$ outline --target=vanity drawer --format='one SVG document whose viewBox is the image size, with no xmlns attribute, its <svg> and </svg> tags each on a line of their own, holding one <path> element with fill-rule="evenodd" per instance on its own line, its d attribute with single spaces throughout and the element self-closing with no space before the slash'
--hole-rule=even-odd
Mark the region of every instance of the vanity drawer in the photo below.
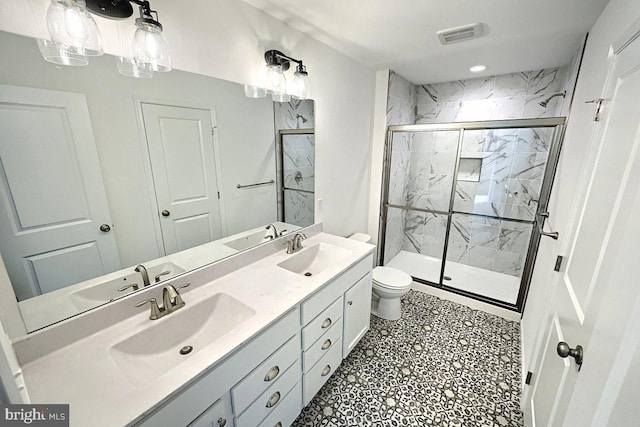
<svg viewBox="0 0 640 427">
<path fill-rule="evenodd" d="M 332 347 L 309 371 L 303 375 L 303 405 L 307 405 L 333 373 L 342 361 L 342 341 L 338 340 Z"/>
<path fill-rule="evenodd" d="M 281 377 L 294 362 L 299 359 L 300 350 L 300 341 L 299 334 L 292 338 L 246 377 L 237 385 L 231 391 L 234 409 L 236 414 L 240 414 L 254 401 L 256 397 L 262 393 L 277 380 Z"/>
<path fill-rule="evenodd" d="M 280 379 L 273 384 L 256 399 L 240 416 L 236 418 L 236 427 L 255 427 L 263 420 L 274 412 L 284 400 L 284 399 L 300 380 L 301 368 L 299 360 L 285 372 Z"/>
<path fill-rule="evenodd" d="M 302 408 L 302 386 L 299 382 L 294 388 L 283 400 L 274 411 L 274 412 L 267 417 L 263 422 L 259 424 L 259 427 L 287 427 L 291 425 L 299 415 Z"/>
<path fill-rule="evenodd" d="M 370 254 L 353 266 L 348 269 L 301 304 L 301 324 L 305 325 L 317 316 L 333 301 L 340 296 L 355 283 L 366 274 L 371 271 L 373 263 L 373 254 Z"/>
<path fill-rule="evenodd" d="M 343 298 L 341 296 L 336 300 L 318 316 L 306 326 L 302 329 L 302 346 L 305 351 L 310 348 L 312 344 L 316 341 L 333 325 L 340 319 L 342 318 L 343 310 Z"/>
<path fill-rule="evenodd" d="M 342 337 L 343 327 L 343 319 L 341 318 L 332 325 L 321 338 L 312 344 L 303 354 L 303 368 L 305 373 L 309 371 L 318 361 L 321 357 L 330 351 Z"/>
</svg>

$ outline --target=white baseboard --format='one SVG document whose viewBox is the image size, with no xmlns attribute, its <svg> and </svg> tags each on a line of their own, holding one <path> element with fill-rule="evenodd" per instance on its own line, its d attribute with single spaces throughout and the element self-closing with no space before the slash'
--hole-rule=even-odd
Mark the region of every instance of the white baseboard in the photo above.
<svg viewBox="0 0 640 427">
<path fill-rule="evenodd" d="M 521 314 L 516 312 L 463 296 L 452 292 L 448 292 L 428 285 L 421 284 L 416 282 L 412 282 L 411 288 L 415 290 L 447 300 L 464 305 L 471 308 L 489 313 L 506 319 L 512 321 L 520 322 L 521 318 Z"/>
</svg>

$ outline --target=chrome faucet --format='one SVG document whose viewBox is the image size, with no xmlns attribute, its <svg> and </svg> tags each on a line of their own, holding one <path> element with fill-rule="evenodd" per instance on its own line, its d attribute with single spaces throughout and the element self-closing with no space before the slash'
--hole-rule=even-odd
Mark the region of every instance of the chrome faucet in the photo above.
<svg viewBox="0 0 640 427">
<path fill-rule="evenodd" d="M 274 224 L 271 223 L 266 226 L 266 230 L 270 230 L 272 233 L 271 235 L 267 235 L 264 237 L 270 240 L 283 236 L 287 231 L 287 229 L 284 229 L 279 232 L 278 233 L 277 229 Z"/>
<path fill-rule="evenodd" d="M 267 238 L 270 240 L 272 240 L 278 237 L 278 232 L 274 224 L 271 223 L 267 225 L 265 229 L 269 231 L 271 231 L 271 235 L 267 234 L 266 236 L 265 234 L 265 239 Z"/>
<path fill-rule="evenodd" d="M 140 265 L 139 265 L 135 267 L 135 271 L 141 273 L 143 282 L 143 286 L 145 287 L 150 285 L 150 282 L 147 270 L 141 263 Z"/>
<path fill-rule="evenodd" d="M 163 301 L 162 306 L 159 306 L 156 298 L 150 298 L 136 304 L 135 307 L 140 307 L 147 303 L 150 303 L 151 309 L 149 319 L 155 320 L 165 316 L 185 306 L 185 303 L 178 291 L 173 285 L 168 284 L 163 289 L 162 297 Z M 191 284 L 187 283 L 178 287 L 178 289 L 185 288 Z"/>
<path fill-rule="evenodd" d="M 295 234 L 291 240 L 287 241 L 287 249 L 286 253 L 291 254 L 301 249 L 302 249 L 302 245 L 301 241 L 305 239 L 306 239 L 306 235 L 301 232 L 299 232 Z"/>
</svg>

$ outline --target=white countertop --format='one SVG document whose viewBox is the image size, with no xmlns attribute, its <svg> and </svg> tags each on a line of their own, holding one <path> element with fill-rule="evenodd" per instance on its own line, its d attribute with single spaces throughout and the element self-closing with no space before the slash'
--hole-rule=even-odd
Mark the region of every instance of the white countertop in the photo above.
<svg viewBox="0 0 640 427">
<path fill-rule="evenodd" d="M 121 426 L 138 420 L 142 413 L 147 413 L 174 392 L 192 381 L 201 374 L 218 363 L 332 279 L 372 252 L 375 246 L 324 233 L 320 233 L 303 241 L 304 248 L 323 242 L 349 249 L 351 253 L 340 262 L 311 277 L 305 277 L 279 267 L 278 263 L 292 256 L 281 250 L 207 283 L 196 283 L 198 273 L 201 277 L 206 269 L 182 277 L 185 282 L 195 279 L 190 287 L 181 292 L 186 305 L 182 310 L 188 310 L 189 306 L 214 294 L 224 292 L 255 310 L 255 315 L 211 344 L 190 355 L 181 363 L 142 387 L 134 386 L 123 373 L 112 358 L 109 349 L 112 345 L 148 326 L 150 322 L 162 322 L 170 319 L 172 314 L 154 321 L 149 320 L 149 309 L 147 305 L 135 314 L 102 330 L 29 362 L 22 367 L 29 394 L 33 403 L 69 403 L 72 426 Z M 159 288 L 145 294 L 139 293 L 120 302 L 130 304 L 161 293 Z M 232 257 L 226 262 L 234 262 Z M 217 268 L 215 264 L 207 268 Z"/>
<path fill-rule="evenodd" d="M 78 314 L 87 310 L 76 307 L 71 300 L 70 295 L 82 290 L 95 286 L 100 286 L 105 282 L 117 279 L 133 272 L 135 265 L 107 274 L 31 298 L 19 302 L 19 307 L 28 331 L 33 331 Z M 231 241 L 261 231 L 266 233 L 264 225 L 232 235 L 155 259 L 146 261 L 143 263 L 148 269 L 168 263 L 172 263 L 184 271 L 189 271 L 236 254 L 241 251 L 225 245 Z M 281 222 L 272 223 L 280 230 L 286 229 L 291 233 L 301 228 L 292 224 Z M 96 301 L 96 306 L 106 303 L 110 300 L 106 299 L 101 303 Z M 127 294 L 121 294 L 113 290 L 113 295 L 122 296 Z M 170 279 L 169 275 L 162 280 Z M 142 288 L 142 283 L 138 282 Z"/>
</svg>

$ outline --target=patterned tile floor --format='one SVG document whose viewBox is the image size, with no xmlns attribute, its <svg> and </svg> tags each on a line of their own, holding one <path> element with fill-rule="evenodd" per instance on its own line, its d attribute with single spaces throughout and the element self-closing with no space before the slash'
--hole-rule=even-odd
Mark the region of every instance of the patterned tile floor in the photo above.
<svg viewBox="0 0 640 427">
<path fill-rule="evenodd" d="M 371 329 L 295 421 L 293 426 L 452 426 L 523 426 L 523 417 L 519 409 L 520 391 L 520 363 L 519 324 L 514 322 L 416 291 L 410 291 L 403 299 L 403 312 L 401 321 L 391 322 L 371 316 Z"/>
</svg>

